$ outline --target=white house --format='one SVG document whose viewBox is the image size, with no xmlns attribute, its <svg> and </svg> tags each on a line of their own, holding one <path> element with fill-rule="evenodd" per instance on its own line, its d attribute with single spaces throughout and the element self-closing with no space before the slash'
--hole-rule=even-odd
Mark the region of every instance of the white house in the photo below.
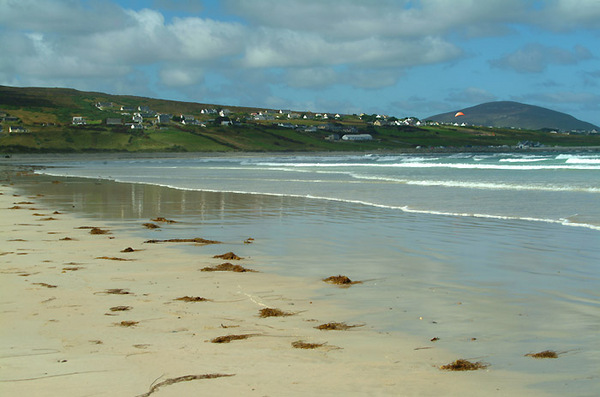
<svg viewBox="0 0 600 397">
<path fill-rule="evenodd" d="M 74 116 L 73 119 L 72 124 L 75 125 L 86 125 L 86 121 L 84 117 L 78 116 Z"/>
<path fill-rule="evenodd" d="M 373 139 L 373 137 L 369 134 L 347 134 L 341 137 L 341 139 L 347 141 L 369 141 Z"/>
<path fill-rule="evenodd" d="M 20 126 L 9 126 L 9 133 L 25 133 L 29 131 L 25 128 Z"/>
</svg>

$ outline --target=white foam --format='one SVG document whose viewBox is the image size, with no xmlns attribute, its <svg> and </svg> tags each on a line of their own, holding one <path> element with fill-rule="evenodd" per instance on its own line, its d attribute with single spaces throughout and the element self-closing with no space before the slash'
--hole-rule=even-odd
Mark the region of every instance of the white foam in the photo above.
<svg viewBox="0 0 600 397">
<path fill-rule="evenodd" d="M 279 197 L 301 198 L 346 203 L 393 210 L 400 210 L 407 213 L 415 213 L 439 216 L 458 217 L 464 217 L 488 219 L 518 221 L 539 222 L 575 227 L 581 227 L 590 229 L 600 231 L 599 225 L 572 222 L 567 219 L 550 219 L 530 217 L 511 216 L 475 213 L 462 213 L 420 209 L 413 209 L 408 206 L 394 205 L 388 205 L 359 200 L 346 199 L 305 194 L 276 193 L 270 192 L 249 191 L 225 189 L 214 189 L 182 187 L 174 185 L 151 182 L 133 181 L 110 177 L 104 177 L 80 176 L 54 172 L 50 172 L 47 170 L 37 170 L 36 173 L 59 177 L 76 177 L 88 179 L 100 179 L 111 180 L 115 182 L 157 186 L 186 191 L 198 191 L 218 193 L 226 193 L 270 196 Z"/>
<path fill-rule="evenodd" d="M 265 167 L 307 168 L 403 168 L 438 168 L 461 169 L 501 170 L 557 170 L 561 169 L 572 170 L 597 170 L 600 168 L 589 163 L 569 165 L 563 164 L 541 165 L 492 164 L 472 163 L 434 163 L 412 162 L 402 162 L 400 163 L 383 164 L 367 163 L 258 163 L 256 164 Z"/>
</svg>

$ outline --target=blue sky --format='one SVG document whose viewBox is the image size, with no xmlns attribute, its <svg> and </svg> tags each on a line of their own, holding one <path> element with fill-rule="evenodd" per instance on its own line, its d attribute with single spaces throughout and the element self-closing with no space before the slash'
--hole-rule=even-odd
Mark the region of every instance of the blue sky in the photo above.
<svg viewBox="0 0 600 397">
<path fill-rule="evenodd" d="M 221 0 L 0 0 L 0 85 L 58 87 L 226 105 L 347 113 L 382 113 L 398 117 L 415 116 L 421 118 L 490 101 L 513 100 L 561 111 L 600 126 L 600 13 L 600 0 L 336 0 Z"/>
</svg>

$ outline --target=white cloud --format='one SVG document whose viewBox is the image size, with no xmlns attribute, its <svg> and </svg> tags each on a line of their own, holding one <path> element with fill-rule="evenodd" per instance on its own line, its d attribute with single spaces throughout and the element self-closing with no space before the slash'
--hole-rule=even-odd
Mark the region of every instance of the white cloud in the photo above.
<svg viewBox="0 0 600 397">
<path fill-rule="evenodd" d="M 332 85 L 337 83 L 339 75 L 333 68 L 321 67 L 316 67 L 314 68 L 293 68 L 288 70 L 283 80 L 289 86 L 300 88 L 309 88 L 316 89 Z"/>
<path fill-rule="evenodd" d="M 540 102 L 556 104 L 563 104 L 567 103 L 572 104 L 581 104 L 600 103 L 600 95 L 587 92 L 560 91 L 554 92 L 527 94 L 519 97 L 519 100 L 534 100 Z"/>
<path fill-rule="evenodd" d="M 512 53 L 490 62 L 492 66 L 504 69 L 510 69 L 522 73 L 539 73 L 543 71 L 550 65 L 569 65 L 593 58 L 591 52 L 585 47 L 578 45 L 575 46 L 572 51 L 553 46 L 547 46 L 540 44 L 529 44 L 524 47 Z"/>
<path fill-rule="evenodd" d="M 84 2 L 76 0 L 1 0 L 0 5 L 0 25 L 12 29 L 27 31 L 33 31 L 45 33 L 86 34 L 93 32 L 108 31 L 124 27 L 129 23 L 128 16 L 122 12 L 121 8 L 110 2 L 100 1 L 90 1 Z"/>
<path fill-rule="evenodd" d="M 243 49 L 244 41 L 248 34 L 242 26 L 236 23 L 222 22 L 214 21 L 209 19 L 191 18 L 180 19 L 176 18 L 171 25 L 168 26 L 168 30 L 175 38 L 178 46 L 177 51 L 173 56 L 178 56 L 188 60 L 202 60 L 215 59 L 239 54 Z"/>
<path fill-rule="evenodd" d="M 451 31 L 478 31 L 490 34 L 492 23 L 502 32 L 506 29 L 503 24 L 521 17 L 525 10 L 524 2 L 519 0 L 488 0 L 484 1 L 468 0 L 424 0 L 418 1 L 402 0 L 373 0 L 368 2 L 360 0 L 349 0 L 341 2 L 325 2 L 321 0 L 225 0 L 229 10 L 256 25 L 261 26 L 322 34 L 338 39 L 355 39 L 367 36 L 392 37 L 413 37 L 442 34 Z"/>
<path fill-rule="evenodd" d="M 547 29 L 559 31 L 581 29 L 596 29 L 600 28 L 600 2 L 596 0 L 548 0 L 542 10 L 535 15 L 537 24 Z"/>
<path fill-rule="evenodd" d="M 498 99 L 496 96 L 486 90 L 476 87 L 469 87 L 459 91 L 454 91 L 447 96 L 446 101 L 453 103 L 460 102 L 458 103 L 476 104 L 494 101 Z"/>
<path fill-rule="evenodd" d="M 167 87 L 173 88 L 191 86 L 195 85 L 202 81 L 204 77 L 203 69 L 194 68 L 193 66 L 169 66 L 161 69 L 159 75 L 161 83 Z"/>
<path fill-rule="evenodd" d="M 152 4 L 153 8 L 158 8 L 166 10 L 196 14 L 200 13 L 204 8 L 201 0 L 153 0 Z"/>
<path fill-rule="evenodd" d="M 332 41 L 312 33 L 302 33 L 286 30 L 262 29 L 260 34 L 248 45 L 242 64 L 247 67 L 317 67 L 337 65 L 352 65 L 365 68 L 374 67 L 404 67 L 441 62 L 456 58 L 462 54 L 461 50 L 452 44 L 439 38 L 427 36 L 419 39 L 384 39 L 372 37 L 357 40 L 339 41 Z"/>
</svg>

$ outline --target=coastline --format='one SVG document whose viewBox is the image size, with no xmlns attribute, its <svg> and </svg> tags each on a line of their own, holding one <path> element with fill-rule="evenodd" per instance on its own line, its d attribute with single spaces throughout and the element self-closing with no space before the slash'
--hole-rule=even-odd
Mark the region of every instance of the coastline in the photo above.
<svg viewBox="0 0 600 397">
<path fill-rule="evenodd" d="M 332 295 L 350 292 L 334 286 L 325 286 L 319 279 L 281 276 L 262 271 L 260 261 L 252 255 L 239 263 L 260 271 L 256 273 L 199 272 L 201 268 L 223 262 L 203 252 L 207 246 L 181 248 L 174 244 L 145 244 L 143 237 L 129 232 L 131 224 L 84 218 L 75 213 L 54 214 L 55 208 L 44 207 L 43 198 L 33 195 L 19 196 L 19 186 L 1 186 L 0 207 L 2 214 L 2 323 L 11 325 L 2 329 L 3 349 L 1 367 L 0 391 L 7 394 L 42 392 L 47 395 L 145 395 L 154 383 L 189 375 L 223 374 L 235 376 L 213 379 L 194 379 L 162 387 L 156 395 L 209 394 L 303 395 L 317 393 L 325 395 L 441 395 L 466 395 L 476 390 L 481 395 L 546 395 L 527 386 L 549 379 L 546 375 L 519 374 L 493 368 L 456 374 L 440 371 L 439 367 L 459 358 L 449 345 L 445 350 L 422 336 L 378 331 L 367 324 L 344 331 L 324 331 L 313 328 L 320 324 L 353 318 L 358 314 L 314 298 L 316 289 L 329 288 Z M 274 307 L 297 314 L 279 318 L 258 318 L 259 309 Z M 231 334 L 252 336 L 247 339 L 218 344 L 209 342 L 214 338 Z M 316 349 L 294 349 L 291 344 L 298 341 L 326 344 Z M 234 251 L 244 243 L 240 241 L 218 245 L 223 252 Z M 206 302 L 184 302 L 174 300 L 185 296 L 201 296 L 211 300 Z M 81 226 L 93 226 L 108 230 L 111 234 L 93 235 Z M 131 306 L 131 310 L 111 311 L 110 307 Z M 114 294 L 106 291 L 122 289 L 131 294 Z M 120 253 L 127 246 L 140 251 Z M 127 327 L 122 321 L 138 322 Z M 208 239 L 213 236 L 192 235 Z M 139 219 L 138 225 L 150 219 Z"/>
<path fill-rule="evenodd" d="M 528 153 L 553 152 L 574 153 L 600 152 L 600 146 L 556 146 L 532 147 L 521 149 L 514 147 L 425 147 L 418 149 L 414 148 L 366 151 L 338 151 L 316 152 L 306 151 L 258 152 L 247 151 L 227 152 L 116 152 L 88 152 L 84 153 L 70 152 L 24 153 L 11 153 L 0 156 L 0 165 L 22 164 L 28 166 L 31 162 L 40 161 L 46 163 L 54 161 L 60 161 L 65 158 L 73 159 L 79 157 L 83 160 L 94 160 L 132 158 L 140 159 L 149 158 L 185 158 L 208 157 L 243 157 L 303 155 L 310 156 L 330 156 L 367 155 L 371 154 L 384 155 L 407 154 L 431 154 L 454 153 Z"/>
</svg>

